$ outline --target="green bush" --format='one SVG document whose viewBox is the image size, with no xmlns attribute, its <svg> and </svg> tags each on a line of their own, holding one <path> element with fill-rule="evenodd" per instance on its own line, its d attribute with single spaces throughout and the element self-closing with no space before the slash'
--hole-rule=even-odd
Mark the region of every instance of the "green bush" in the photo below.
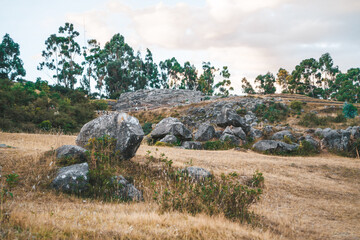
<svg viewBox="0 0 360 240">
<path fill-rule="evenodd" d="M 297 112 L 300 112 L 302 110 L 303 104 L 302 102 L 298 101 L 291 101 L 290 106 L 291 109 Z"/>
<path fill-rule="evenodd" d="M 149 134 L 150 132 L 151 134 L 152 128 L 152 123 L 150 122 L 145 122 L 142 127 L 145 136 Z"/>
<path fill-rule="evenodd" d="M 357 110 L 357 109 L 353 104 L 345 103 L 343 107 L 343 113 L 346 118 L 354 118 L 358 115 Z"/>
<path fill-rule="evenodd" d="M 152 186 L 154 193 L 153 198 L 161 207 L 162 211 L 174 211 L 187 212 L 194 215 L 200 213 L 205 213 L 209 215 L 221 214 L 230 219 L 248 222 L 250 223 L 253 219 L 254 214 L 248 210 L 250 205 L 257 201 L 262 193 L 262 188 L 264 181 L 262 173 L 256 172 L 251 180 L 249 180 L 250 186 L 241 184 L 240 181 L 240 175 L 235 173 L 231 173 L 227 175 L 223 174 L 219 177 L 212 177 L 199 180 L 195 180 L 185 171 L 180 171 L 172 166 L 172 161 L 167 159 L 164 155 L 159 161 L 162 163 L 160 179 L 168 179 L 164 182 L 153 182 Z M 153 161 L 156 159 L 148 157 L 149 161 Z"/>
<path fill-rule="evenodd" d="M 238 108 L 236 111 L 237 114 L 241 116 L 245 116 L 247 114 L 247 110 L 244 108 Z"/>
<path fill-rule="evenodd" d="M 301 125 L 307 127 L 317 127 L 321 126 L 322 127 L 326 127 L 331 126 L 331 123 L 337 123 L 346 122 L 346 119 L 343 114 L 339 113 L 336 117 L 328 116 L 321 117 L 314 113 L 306 113 L 303 118 L 299 121 L 299 125 Z"/>
<path fill-rule="evenodd" d="M 91 101 L 91 103 L 93 106 L 95 110 L 108 110 L 108 106 L 109 106 L 107 101 L 105 100 L 95 100 Z"/>
<path fill-rule="evenodd" d="M 283 104 L 279 103 L 271 102 L 268 104 L 257 104 L 254 111 L 257 117 L 262 118 L 262 120 L 268 119 L 267 120 L 272 123 L 281 121 L 286 119 L 289 111 L 287 106 Z"/>
<path fill-rule="evenodd" d="M 236 145 L 232 143 L 231 142 L 230 140 L 224 141 L 217 140 L 213 141 L 207 141 L 204 143 L 203 144 L 203 149 L 208 150 L 226 150 L 231 149 L 236 147 Z"/>
<path fill-rule="evenodd" d="M 52 127 L 52 125 L 50 121 L 48 120 L 44 120 L 46 121 L 42 121 L 39 125 L 39 128 L 44 130 L 49 131 Z"/>
<path fill-rule="evenodd" d="M 334 120 L 335 123 L 339 123 L 346 122 L 347 119 L 346 118 L 344 114 L 342 113 L 338 113 Z"/>
<path fill-rule="evenodd" d="M 319 153 L 318 149 L 317 149 L 309 142 L 305 140 L 304 140 L 302 141 L 301 141 L 298 148 L 297 149 L 293 154 L 293 155 L 302 156 L 308 156 L 313 155 L 317 153 Z"/>
</svg>

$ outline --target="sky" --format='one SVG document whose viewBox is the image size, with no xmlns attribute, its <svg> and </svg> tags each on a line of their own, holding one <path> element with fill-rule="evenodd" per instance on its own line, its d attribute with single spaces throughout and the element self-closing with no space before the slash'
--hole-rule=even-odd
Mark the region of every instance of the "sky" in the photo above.
<svg viewBox="0 0 360 240">
<path fill-rule="evenodd" d="M 59 1 L 37 0 L 0 0 L 1 11 L 0 18 L 0 37 L 8 33 L 20 46 L 21 57 L 27 72 L 26 79 L 33 80 L 40 77 L 54 83 L 49 72 L 36 70 L 42 60 L 41 53 L 45 48 L 45 40 L 67 22 L 73 23 L 80 34 L 77 40 L 82 45 L 89 39 L 97 39 L 103 45 L 116 33 L 123 35 L 128 44 L 145 55 L 146 48 L 150 49 L 156 62 L 174 57 L 181 63 L 189 61 L 199 68 L 204 60 L 217 67 L 228 66 L 231 74 L 231 79 L 236 91 L 240 91 L 241 80 L 244 76 L 251 82 L 260 74 L 264 74 L 269 71 L 275 74 L 281 66 L 291 72 L 303 59 L 312 58 L 318 59 L 324 53 L 330 53 L 336 65 L 344 72 L 353 67 L 360 67 L 360 0 L 212 0 L 169 0 L 165 1 L 151 0 L 65 0 Z"/>
</svg>

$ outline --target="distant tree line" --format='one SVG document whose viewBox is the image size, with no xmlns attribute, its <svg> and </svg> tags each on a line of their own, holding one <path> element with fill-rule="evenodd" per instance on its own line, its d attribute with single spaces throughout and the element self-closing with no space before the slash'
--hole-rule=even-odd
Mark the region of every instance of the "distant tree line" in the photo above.
<svg viewBox="0 0 360 240">
<path fill-rule="evenodd" d="M 125 41 L 124 37 L 120 34 L 116 34 L 101 48 L 99 41 L 92 39 L 87 41 L 87 46 L 81 47 L 77 40 L 80 34 L 76 31 L 72 23 L 67 23 L 59 28 L 57 34 L 50 35 L 45 42 L 45 49 L 42 53 L 43 61 L 39 63 L 38 70 L 46 70 L 50 73 L 49 77 L 55 79 L 57 84 L 73 90 L 76 84 L 80 84 L 82 90 L 92 97 L 118 98 L 121 93 L 143 89 L 164 88 L 197 90 L 209 95 L 218 94 L 228 96 L 233 89 L 231 85 L 229 69 L 226 65 L 221 69 L 212 66 L 210 62 L 203 62 L 201 70 L 196 69 L 196 67 L 188 61 L 182 64 L 174 57 L 155 64 L 151 50 L 146 49 L 146 54 L 144 58 L 129 45 Z M 341 73 L 331 57 L 329 53 L 325 53 L 317 60 L 313 58 L 302 60 L 291 73 L 281 67 L 275 75 L 269 72 L 263 75 L 257 75 L 253 85 L 244 77 L 241 82 L 243 92 L 251 94 L 272 94 L 279 90 L 284 93 L 293 93 L 306 95 L 317 98 L 332 99 L 341 101 L 358 102 L 360 91 L 360 68 L 351 68 L 345 73 Z M 22 80 L 26 73 L 22 61 L 19 57 L 20 53 L 19 45 L 12 40 L 6 33 L 0 46 L 0 79 Z M 95 83 L 96 93 L 91 93 L 91 83 Z"/>
<path fill-rule="evenodd" d="M 246 78 L 242 79 L 242 91 L 249 94 L 273 94 L 277 90 L 276 85 L 279 86 L 282 93 L 300 94 L 316 98 L 329 99 L 341 101 L 347 101 L 353 103 L 359 102 L 360 90 L 360 68 L 351 68 L 345 73 L 341 73 L 338 66 L 334 66 L 334 62 L 329 53 L 325 53 L 317 60 L 313 58 L 302 60 L 290 74 L 286 69 L 280 68 L 275 76 L 269 72 L 264 75 L 258 75 L 255 80 L 255 90 Z"/>
</svg>

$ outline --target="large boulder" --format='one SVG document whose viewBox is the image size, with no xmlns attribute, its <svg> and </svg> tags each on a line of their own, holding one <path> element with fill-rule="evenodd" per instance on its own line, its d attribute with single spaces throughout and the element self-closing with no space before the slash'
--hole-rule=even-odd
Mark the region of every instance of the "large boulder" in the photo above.
<svg viewBox="0 0 360 240">
<path fill-rule="evenodd" d="M 350 142 L 350 138 L 351 134 L 349 131 L 343 130 L 339 130 L 325 129 L 317 132 L 319 133 L 322 138 L 321 143 L 323 146 L 331 150 L 340 151 L 345 151 L 348 149 Z"/>
<path fill-rule="evenodd" d="M 116 139 L 116 149 L 124 159 L 129 159 L 133 157 L 139 147 L 144 136 L 144 133 L 141 126 L 136 118 L 129 115 L 125 113 L 114 113 L 116 114 L 104 115 L 99 117 L 85 124 L 82 128 L 76 140 L 76 144 L 83 147 L 87 144 L 90 138 L 97 138 L 105 136 L 103 135 L 108 135 L 112 138 Z"/>
<path fill-rule="evenodd" d="M 178 141 L 178 139 L 173 135 L 166 135 L 165 137 L 160 140 L 160 142 L 168 143 L 172 144 L 176 144 Z"/>
<path fill-rule="evenodd" d="M 285 136 L 289 138 L 293 141 L 295 141 L 295 139 L 293 135 L 290 131 L 286 130 L 282 130 L 284 131 L 280 131 L 273 134 L 271 138 L 273 140 L 284 140 L 284 138 Z"/>
<path fill-rule="evenodd" d="M 114 179 L 118 184 L 118 186 L 114 194 L 115 194 L 115 197 L 119 198 L 126 201 L 128 200 L 135 201 L 142 201 L 143 199 L 143 197 L 142 192 L 137 189 L 134 185 L 127 181 L 124 177 L 120 175 L 121 176 L 115 176 Z"/>
<path fill-rule="evenodd" d="M 239 138 L 232 134 L 231 134 L 224 132 L 220 138 L 221 141 L 226 142 L 224 141 L 229 141 L 233 144 L 236 145 L 240 145 L 241 142 Z"/>
<path fill-rule="evenodd" d="M 253 149 L 257 151 L 263 152 L 274 153 L 289 153 L 297 149 L 300 146 L 297 144 L 288 144 L 280 141 L 270 140 L 263 140 L 259 141 L 253 145 Z"/>
<path fill-rule="evenodd" d="M 202 148 L 202 144 L 200 142 L 192 141 L 185 141 L 184 143 L 183 141 L 182 147 L 186 149 L 188 149 L 201 150 Z"/>
<path fill-rule="evenodd" d="M 156 125 L 154 130 L 151 133 L 151 137 L 155 139 L 160 139 L 170 134 L 176 136 L 178 139 L 183 140 L 191 140 L 192 138 L 192 133 L 186 128 L 184 124 L 179 121 L 178 119 L 170 117 L 169 117 L 162 120 Z"/>
<path fill-rule="evenodd" d="M 88 163 L 83 163 L 79 164 L 75 164 L 67 167 L 60 168 L 54 180 L 52 181 L 51 186 L 56 189 L 64 192 L 71 193 L 81 193 L 85 192 L 88 188 L 88 186 L 89 180 L 87 175 L 89 171 Z"/>
<path fill-rule="evenodd" d="M 208 141 L 213 138 L 214 138 L 215 134 L 215 130 L 213 126 L 209 124 L 201 124 L 197 132 L 195 134 L 194 139 L 197 141 Z"/>
<path fill-rule="evenodd" d="M 352 137 L 355 139 L 356 139 L 360 138 L 360 126 L 352 126 L 354 127 L 349 127 L 345 130 L 350 132 Z"/>
<path fill-rule="evenodd" d="M 249 138 L 250 137 L 255 140 L 256 139 L 261 138 L 263 136 L 263 132 L 261 130 L 251 127 L 249 134 Z"/>
<path fill-rule="evenodd" d="M 320 146 L 320 143 L 311 136 L 309 135 L 304 136 L 306 137 L 302 137 L 298 140 L 302 141 L 306 141 L 311 144 L 312 147 L 316 150 L 318 150 Z"/>
<path fill-rule="evenodd" d="M 68 158 L 75 158 L 86 161 L 86 155 L 85 153 L 87 150 L 79 146 L 73 145 L 64 145 L 55 150 L 56 156 L 57 159 Z"/>
<path fill-rule="evenodd" d="M 221 127 L 225 127 L 229 126 L 240 127 L 246 132 L 247 132 L 251 129 L 250 128 L 249 124 L 246 123 L 245 119 L 234 112 L 234 110 L 225 107 L 225 108 L 222 109 L 220 114 L 218 115 L 217 116 L 216 120 L 216 124 Z"/>
<path fill-rule="evenodd" d="M 224 130 L 223 134 L 228 134 L 236 136 L 238 138 L 239 138 L 244 141 L 245 139 L 246 141 L 246 135 L 242 128 L 240 127 L 235 127 L 229 126 Z"/>
<path fill-rule="evenodd" d="M 182 170 L 182 172 L 187 172 L 188 176 L 192 178 L 197 181 L 205 180 L 206 179 L 212 177 L 212 174 L 207 170 L 203 168 L 192 166 L 190 167 L 188 167 Z"/>
</svg>

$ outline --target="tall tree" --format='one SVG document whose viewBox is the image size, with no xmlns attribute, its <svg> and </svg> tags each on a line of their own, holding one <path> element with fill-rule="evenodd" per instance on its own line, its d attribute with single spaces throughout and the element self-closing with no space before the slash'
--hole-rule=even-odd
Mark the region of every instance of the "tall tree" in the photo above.
<svg viewBox="0 0 360 240">
<path fill-rule="evenodd" d="M 188 61 L 186 62 L 185 62 L 183 67 L 182 69 L 183 73 L 181 83 L 181 88 L 186 89 L 192 90 L 196 89 L 197 79 L 197 71 L 195 66 L 193 65 Z"/>
<path fill-rule="evenodd" d="M 198 90 L 206 94 L 207 95 L 212 95 L 214 91 L 213 86 L 215 77 L 215 73 L 217 70 L 213 65 L 212 67 L 210 62 L 203 62 L 202 68 L 203 70 L 203 72 L 198 80 L 198 84 L 197 89 Z"/>
<path fill-rule="evenodd" d="M 276 88 L 274 84 L 276 81 L 274 75 L 271 73 L 269 72 L 264 75 L 258 75 L 256 79 L 255 78 L 255 83 L 259 84 L 258 85 L 259 92 L 263 94 L 272 94 L 276 92 Z"/>
<path fill-rule="evenodd" d="M 183 69 L 181 65 L 174 56 L 173 58 L 169 59 L 164 60 L 166 61 L 161 61 L 159 64 L 161 71 L 161 76 L 163 81 L 167 82 L 168 86 L 171 88 L 176 89 L 180 87 L 181 85 L 181 78 L 183 71 Z"/>
<path fill-rule="evenodd" d="M 229 92 L 234 90 L 232 86 L 231 88 L 231 83 L 230 78 L 231 74 L 230 74 L 227 66 L 223 66 L 223 68 L 221 72 L 220 71 L 220 76 L 224 77 L 222 78 L 224 79 L 216 84 L 215 83 L 214 89 L 219 89 L 219 91 L 220 95 L 227 96 L 231 93 Z"/>
<path fill-rule="evenodd" d="M 154 64 L 152 53 L 147 47 L 146 54 L 144 64 L 144 70 L 146 78 L 150 88 L 159 88 L 163 87 L 163 83 L 161 81 L 159 77 L 159 73 L 157 64 L 155 62 Z"/>
<path fill-rule="evenodd" d="M 339 101 L 347 101 L 352 103 L 356 103 L 360 102 L 360 68 L 352 68 L 347 71 L 347 73 L 339 73 L 336 77 L 335 83 L 333 84 L 331 89 L 332 95 L 331 97 L 334 98 Z"/>
<path fill-rule="evenodd" d="M 288 71 L 282 68 L 281 67 L 278 71 L 277 76 L 277 82 L 283 90 L 282 89 L 282 93 L 287 93 L 289 92 L 288 83 L 291 79 L 291 76 Z"/>
<path fill-rule="evenodd" d="M 241 86 L 244 93 L 251 94 L 256 94 L 256 93 L 249 81 L 244 77 L 241 82 L 242 82 L 242 85 Z"/>
<path fill-rule="evenodd" d="M 9 34 L 5 34 L 3 38 L 2 42 L 0 45 L 0 79 L 5 79 L 7 78 L 12 80 L 19 79 L 20 76 L 25 76 L 26 72 L 23 66 L 23 63 L 19 56 L 20 56 L 20 47 L 18 43 L 15 43 Z"/>
<path fill-rule="evenodd" d="M 311 59 L 306 59 L 302 61 L 299 65 L 296 66 L 295 69 L 292 73 L 292 77 L 290 82 L 291 88 L 295 90 L 295 93 L 301 94 L 305 94 L 309 95 L 313 97 L 315 96 L 314 91 L 321 83 L 321 76 L 318 72 L 319 66 L 318 62 L 313 58 L 309 58 Z"/>
<path fill-rule="evenodd" d="M 53 34 L 45 41 L 46 49 L 42 53 L 43 58 L 44 56 L 44 61 L 39 64 L 38 70 L 43 70 L 44 67 L 46 67 L 51 71 L 55 71 L 53 78 L 57 78 L 57 84 L 64 83 L 65 87 L 69 88 L 73 88 L 77 81 L 77 76 L 81 76 L 83 69 L 75 60 L 76 57 L 81 55 L 81 49 L 79 44 L 74 39 L 79 36 L 79 32 L 75 31 L 73 24 L 65 23 L 64 27 L 60 26 L 58 31 L 59 35 Z"/>
</svg>

